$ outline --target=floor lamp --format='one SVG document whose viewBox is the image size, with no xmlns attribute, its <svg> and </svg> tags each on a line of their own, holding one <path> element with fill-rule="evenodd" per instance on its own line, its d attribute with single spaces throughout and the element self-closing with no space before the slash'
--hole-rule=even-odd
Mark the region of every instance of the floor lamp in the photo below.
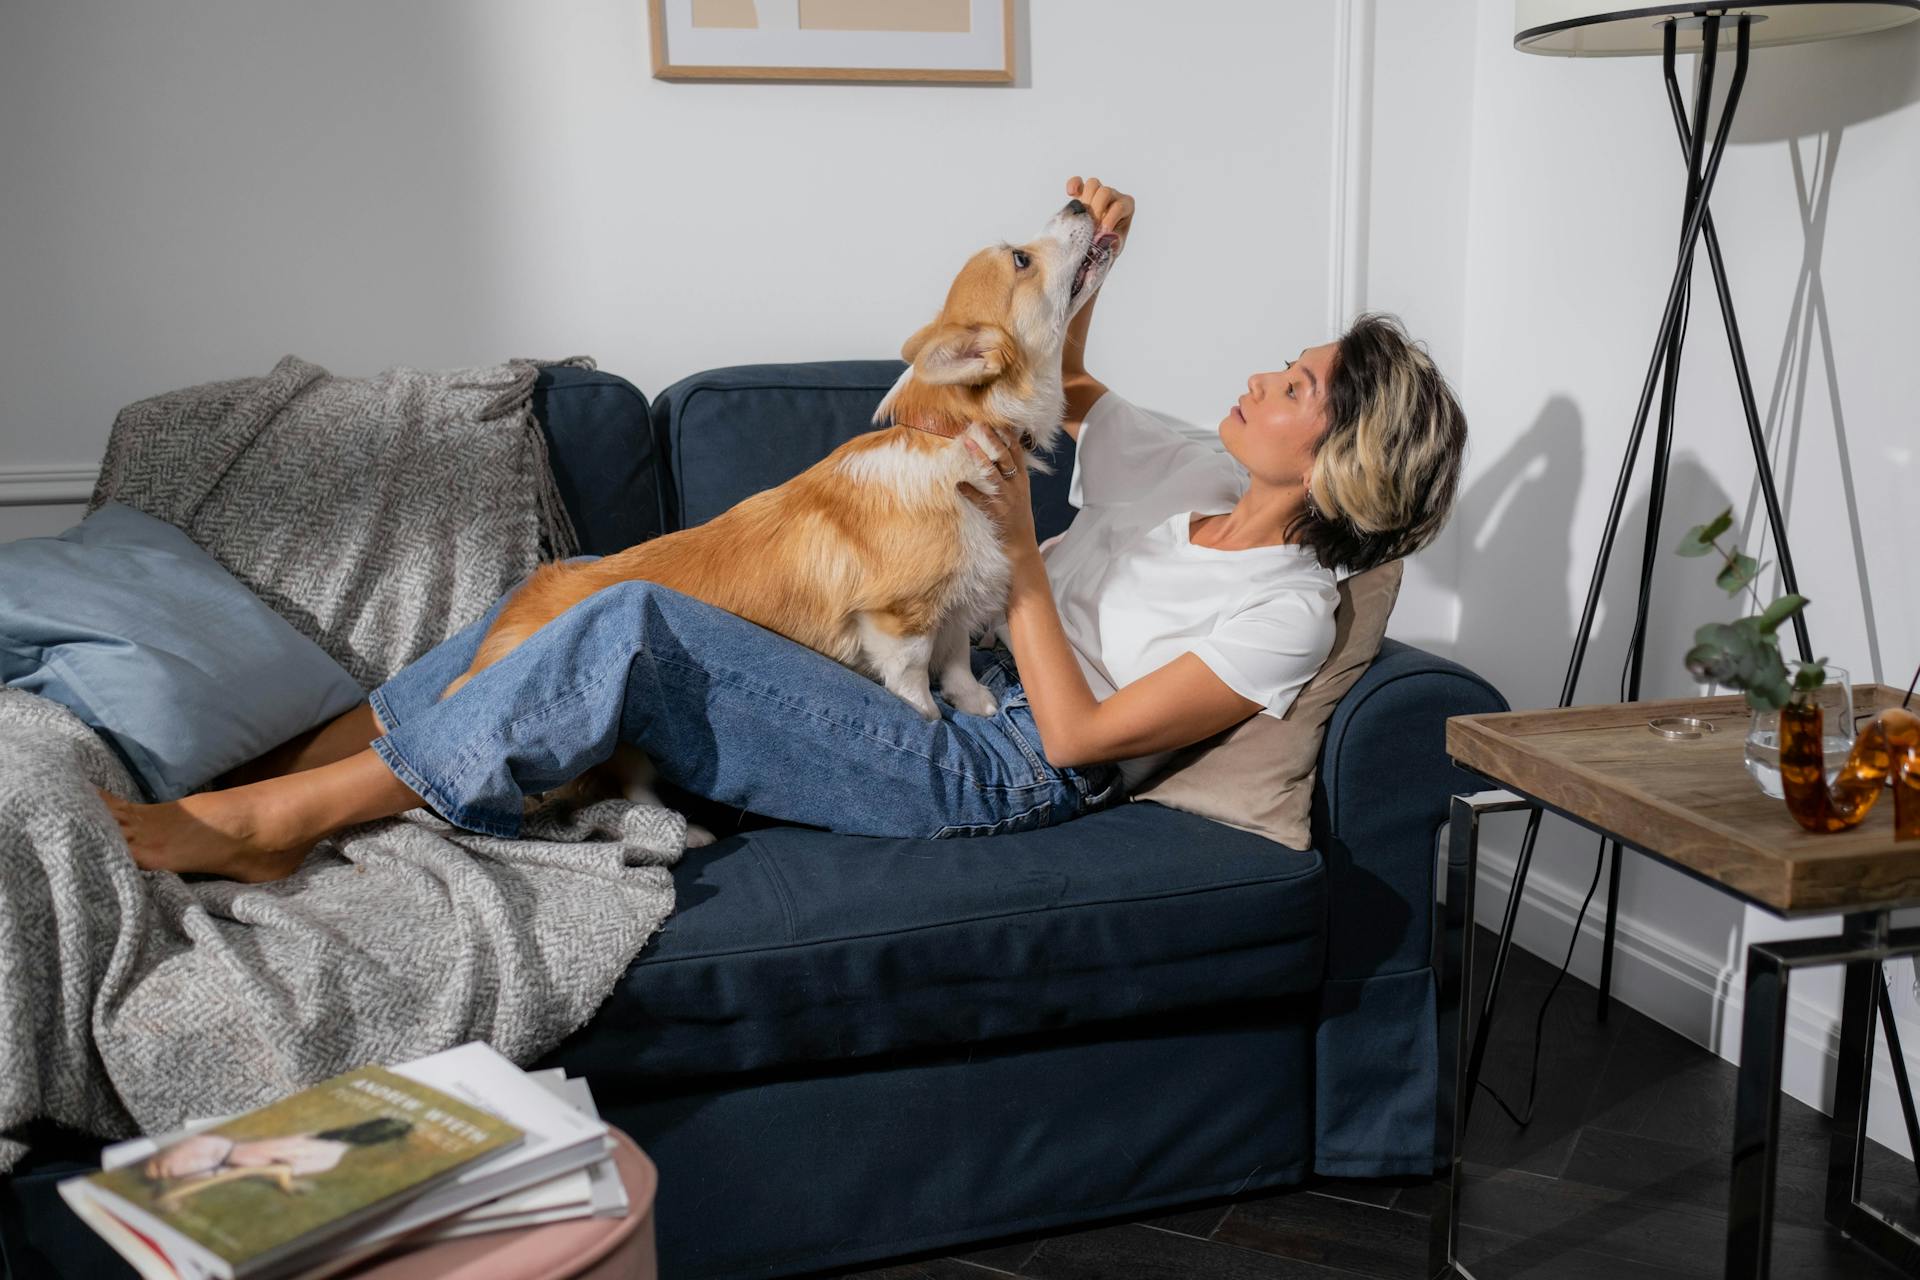
<svg viewBox="0 0 1920 1280">
<path fill-rule="evenodd" d="M 1666 88 L 1688 174 L 1676 265 L 1573 647 L 1558 705 L 1571 706 L 1657 383 L 1660 393 L 1647 522 L 1628 663 L 1627 701 L 1639 697 L 1652 576 L 1660 543 L 1660 525 L 1674 435 L 1674 406 L 1695 246 L 1704 237 L 1727 335 L 1757 472 L 1785 591 L 1797 592 L 1797 581 L 1719 245 L 1708 202 L 1748 69 L 1749 49 L 1871 33 L 1920 18 L 1920 0 L 1765 0 L 1739 5 L 1609 3 L 1605 0 L 1516 0 L 1514 45 L 1521 52 L 1572 57 L 1662 55 Z M 1542 812 L 1531 811 L 1498 938 L 1494 965 L 1472 1044 L 1462 1100 L 1463 1115 L 1472 1103 Z M 1876 975 L 1877 997 L 1912 1150 L 1920 1158 L 1920 1129 L 1885 985 Z M 1606 1017 L 1616 925 L 1621 845 L 1602 841 L 1610 869 L 1599 995 L 1601 1020 Z M 1710 151 L 1706 147 L 1707 119 L 1719 52 L 1730 43 L 1736 52 L 1734 69 Z M 1691 122 L 1674 67 L 1679 51 L 1699 55 Z M 1813 657 L 1804 616 L 1795 615 L 1795 640 L 1802 659 Z"/>
</svg>

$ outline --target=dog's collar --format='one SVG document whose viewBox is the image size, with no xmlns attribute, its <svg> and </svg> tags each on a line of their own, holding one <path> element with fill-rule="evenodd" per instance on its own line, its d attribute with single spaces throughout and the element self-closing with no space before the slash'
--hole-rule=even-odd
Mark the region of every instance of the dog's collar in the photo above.
<svg viewBox="0 0 1920 1280">
<path fill-rule="evenodd" d="M 892 425 L 906 427 L 946 439 L 954 439 L 966 431 L 969 424 L 963 423 L 944 422 L 938 425 L 925 422 L 895 417 Z"/>
<path fill-rule="evenodd" d="M 917 430 L 945 439 L 954 439 L 964 433 L 971 424 L 963 423 L 944 425 L 936 425 L 895 417 L 891 425 Z M 1020 437 L 1022 446 L 1031 452 L 1035 447 L 1035 442 L 1030 432 L 1022 430 Z"/>
</svg>

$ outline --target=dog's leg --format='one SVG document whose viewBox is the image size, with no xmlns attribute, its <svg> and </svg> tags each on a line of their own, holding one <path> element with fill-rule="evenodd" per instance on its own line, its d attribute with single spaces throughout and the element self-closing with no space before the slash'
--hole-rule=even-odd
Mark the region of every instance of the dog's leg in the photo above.
<svg viewBox="0 0 1920 1280">
<path fill-rule="evenodd" d="M 617 745 L 613 756 L 587 770 L 569 782 L 539 795 L 525 797 L 524 812 L 530 814 L 543 805 L 558 802 L 569 808 L 581 808 L 602 801 L 623 799 L 631 803 L 658 808 L 666 806 L 654 788 L 656 774 L 650 760 L 639 748 L 623 742 Z M 686 847 L 697 848 L 715 843 L 716 837 L 704 827 L 688 821 L 685 838 Z"/>
<path fill-rule="evenodd" d="M 946 700 L 959 711 L 976 716 L 993 716 L 999 708 L 995 696 L 978 681 L 971 672 L 969 629 L 963 617 L 955 613 L 947 619 L 936 634 L 932 658 L 933 667 Z"/>
<path fill-rule="evenodd" d="M 929 670 L 934 640 L 933 634 L 896 634 L 891 628 L 899 623 L 887 615 L 868 612 L 858 616 L 858 636 L 864 658 L 886 688 L 909 703 L 928 721 L 940 718 L 939 708 L 930 691 Z"/>
<path fill-rule="evenodd" d="M 656 807 L 666 807 L 654 787 L 657 773 L 650 759 L 637 746 L 624 742 L 617 745 L 613 756 L 602 766 L 618 783 L 620 794 L 631 803 Z M 697 824 L 688 821 L 686 831 L 686 845 L 690 848 L 698 848 L 713 844 L 716 838 L 712 832 Z"/>
</svg>

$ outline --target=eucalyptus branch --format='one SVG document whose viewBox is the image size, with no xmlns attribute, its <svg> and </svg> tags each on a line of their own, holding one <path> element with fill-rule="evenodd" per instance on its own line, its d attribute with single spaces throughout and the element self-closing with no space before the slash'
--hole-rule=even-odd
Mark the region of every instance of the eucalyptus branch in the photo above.
<svg viewBox="0 0 1920 1280">
<path fill-rule="evenodd" d="M 1736 558 L 1740 554 L 1737 545 L 1729 552 L 1721 548 L 1716 538 L 1710 543 L 1728 565 L 1736 564 Z M 1755 579 L 1751 579 L 1745 584 L 1747 592 L 1751 597 L 1756 608 L 1764 613 L 1766 607 L 1753 583 L 1758 576 L 1756 573 Z"/>
<path fill-rule="evenodd" d="M 1675 551 L 1688 558 L 1718 554 L 1723 565 L 1715 580 L 1731 599 L 1746 594 L 1754 603 L 1756 614 L 1729 622 L 1708 623 L 1695 630 L 1695 643 L 1685 656 L 1686 669 L 1698 680 L 1743 691 L 1754 710 L 1777 710 L 1802 692 L 1817 687 L 1824 678 L 1824 660 L 1802 664 L 1795 672 L 1787 671 L 1775 634 L 1779 626 L 1802 611 L 1809 601 L 1797 593 L 1789 593 L 1769 604 L 1763 602 L 1756 584 L 1765 567 L 1757 558 L 1742 554 L 1737 544 L 1726 547 L 1717 540 L 1732 528 L 1732 511 L 1730 506 L 1712 520 L 1688 531 Z"/>
</svg>

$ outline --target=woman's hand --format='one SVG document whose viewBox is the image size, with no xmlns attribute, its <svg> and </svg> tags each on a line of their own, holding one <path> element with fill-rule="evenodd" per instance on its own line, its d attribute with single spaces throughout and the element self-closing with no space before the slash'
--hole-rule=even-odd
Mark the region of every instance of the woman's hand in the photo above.
<svg viewBox="0 0 1920 1280">
<path fill-rule="evenodd" d="M 1061 366 L 1065 399 L 1061 426 L 1077 442 L 1081 425 L 1093 405 L 1107 392 L 1107 387 L 1087 371 L 1086 358 L 1090 326 L 1100 292 L 1083 299 L 1066 330 Z M 1114 236 L 1110 251 L 1116 260 L 1129 237 L 1135 206 L 1135 199 L 1095 179 L 1076 176 L 1067 179 L 1066 192 L 1083 203 L 1096 221 L 1096 238 Z"/>
<path fill-rule="evenodd" d="M 1002 543 L 1010 558 L 1037 552 L 1037 539 L 1032 510 L 1030 480 L 1018 432 L 1011 427 L 976 424 L 995 450 L 992 455 L 977 442 L 973 429 L 959 437 L 980 466 L 980 484 L 960 483 L 960 491 L 990 516 L 1000 531 Z"/>
<path fill-rule="evenodd" d="M 1068 179 L 1066 186 L 1067 194 L 1082 201 L 1096 221 L 1096 234 L 1111 233 L 1117 237 L 1112 250 L 1116 260 L 1123 249 L 1129 234 L 1135 209 L 1134 198 L 1091 177 L 1084 179 L 1077 176 Z"/>
</svg>

